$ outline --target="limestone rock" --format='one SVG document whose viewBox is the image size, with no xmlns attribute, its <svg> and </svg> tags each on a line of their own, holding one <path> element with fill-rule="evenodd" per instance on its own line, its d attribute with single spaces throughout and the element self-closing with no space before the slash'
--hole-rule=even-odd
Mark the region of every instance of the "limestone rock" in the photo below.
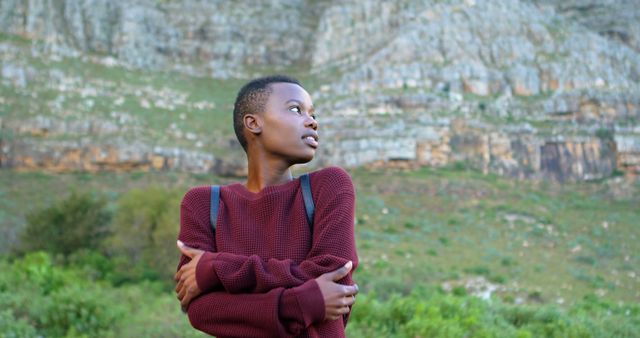
<svg viewBox="0 0 640 338">
<path fill-rule="evenodd" d="M 41 60 L 45 67 L 67 58 L 73 62 L 101 64 L 110 67 L 168 70 L 223 79 L 251 77 L 265 71 L 301 70 L 320 82 L 314 97 L 321 115 L 321 145 L 315 165 L 333 164 L 344 165 L 442 166 L 461 161 L 481 170 L 519 178 L 547 178 L 562 181 L 601 178 L 618 171 L 631 175 L 639 174 L 640 54 L 638 47 L 640 8 L 634 0 L 614 0 L 396 1 L 257 1 L 51 0 L 28 1 L 0 0 L 0 32 L 19 39 L 19 44 L 4 38 L 0 45 L 2 85 L 28 99 L 21 103 L 29 112 L 9 110 L 2 122 L 0 166 L 18 169 L 85 170 L 182 170 L 237 175 L 247 174 L 241 151 L 235 147 L 234 155 L 208 154 L 207 143 L 223 150 L 229 146 L 227 136 L 215 138 L 180 127 L 190 109 L 213 109 L 215 102 L 190 102 L 188 93 L 152 85 L 135 85 L 68 74 L 63 69 L 31 67 L 30 60 Z M 174 113 L 177 118 L 156 130 L 146 130 L 145 114 L 156 110 Z M 42 106 L 33 105 L 44 91 L 57 93 Z M 0 108 L 17 106 L 10 95 L 0 98 Z M 113 102 L 108 111 L 100 111 L 104 97 Z M 126 108 L 133 104 L 140 106 L 140 115 Z"/>
<path fill-rule="evenodd" d="M 250 1 L 199 1 L 195 0 L 175 2 L 144 0 L 101 0 L 21 1 L 7 0 L 0 3 L 0 31 L 26 36 L 45 41 L 50 51 L 56 51 L 67 55 L 73 50 L 84 52 L 108 54 L 131 66 L 151 69 L 172 68 L 201 76 L 203 70 L 212 76 L 222 78 L 246 76 L 245 67 L 253 65 L 286 66 L 297 63 L 310 55 L 309 37 L 315 29 L 316 22 L 312 19 L 323 5 L 319 4 L 309 9 L 305 1 L 279 1 L 266 3 Z M 303 17 L 302 12 L 310 14 Z"/>
<path fill-rule="evenodd" d="M 108 144 L 102 144 L 88 143 L 82 140 L 54 141 L 38 142 L 34 140 L 20 139 L 2 143 L 3 151 L 0 155 L 0 163 L 2 167 L 20 170 L 45 170 L 58 172 L 81 171 L 97 172 L 102 171 L 128 171 L 132 170 L 149 171 L 177 170 L 198 173 L 211 173 L 217 164 L 216 159 L 213 155 L 205 153 L 177 148 L 151 147 L 145 144 L 126 142 L 116 142 Z"/>
<path fill-rule="evenodd" d="M 554 8 L 559 13 L 600 34 L 617 40 L 628 45 L 637 51 L 640 51 L 640 27 L 637 22 L 640 22 L 640 14 L 637 1 L 629 0 L 528 0 L 540 6 L 548 6 Z"/>
</svg>

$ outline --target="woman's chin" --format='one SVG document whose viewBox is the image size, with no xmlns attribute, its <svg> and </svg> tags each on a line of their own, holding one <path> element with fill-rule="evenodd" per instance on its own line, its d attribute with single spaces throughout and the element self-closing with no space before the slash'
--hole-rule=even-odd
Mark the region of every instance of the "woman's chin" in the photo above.
<svg viewBox="0 0 640 338">
<path fill-rule="evenodd" d="M 301 154 L 298 156 L 296 156 L 293 162 L 295 162 L 292 164 L 304 164 L 309 162 L 312 161 L 315 155 L 315 149 L 311 149 L 313 150 L 309 152 L 304 153 L 306 154 Z"/>
</svg>

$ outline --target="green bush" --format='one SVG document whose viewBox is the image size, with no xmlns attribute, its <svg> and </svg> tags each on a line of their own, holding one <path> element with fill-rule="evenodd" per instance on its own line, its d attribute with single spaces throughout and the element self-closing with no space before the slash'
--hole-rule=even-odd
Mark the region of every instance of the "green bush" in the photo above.
<svg viewBox="0 0 640 338">
<path fill-rule="evenodd" d="M 91 280 L 99 280 L 103 279 L 107 280 L 111 280 L 115 272 L 115 264 L 111 258 L 100 252 L 86 249 L 82 249 L 71 254 L 66 261 L 68 266 L 75 268 L 82 272 L 84 278 Z"/>
<path fill-rule="evenodd" d="M 79 261 L 65 267 L 56 265 L 48 252 L 36 252 L 11 262 L 0 255 L 0 337 L 199 337 L 203 335 L 190 327 L 188 320 L 180 311 L 175 295 L 158 282 L 147 281 L 115 287 L 108 282 L 85 278 L 85 266 Z M 464 293 L 445 293 L 439 289 L 416 288 L 406 296 L 394 295 L 384 298 L 372 292 L 359 294 L 347 328 L 348 337 L 522 337 L 636 337 L 640 329 L 640 304 L 618 304 L 595 297 L 588 297 L 565 310 L 554 305 L 506 305 L 497 301 L 487 302 Z M 103 260 L 90 253 L 84 256 L 90 262 Z"/>
<path fill-rule="evenodd" d="M 16 300 L 16 306 L 20 307 L 20 302 L 29 300 L 27 293 L 24 299 L 19 298 L 20 293 L 11 293 L 19 287 L 20 290 L 27 290 L 31 293 L 37 295 L 48 295 L 60 288 L 70 279 L 79 277 L 69 272 L 64 273 L 59 269 L 54 266 L 51 256 L 45 252 L 34 252 L 28 254 L 23 258 L 10 263 L 5 259 L 0 259 L 0 272 L 0 292 L 7 293 L 3 296 L 14 295 L 18 298 L 3 298 L 4 304 L 10 304 L 5 302 Z"/>
<path fill-rule="evenodd" d="M 103 287 L 109 290 L 110 286 L 87 279 L 80 271 L 70 268 L 65 269 L 54 265 L 51 256 L 44 252 L 35 252 L 11 263 L 0 261 L 0 268 L 3 272 L 0 282 L 0 306 L 4 311 L 0 320 L 12 320 L 16 323 L 8 327 L 0 326 L 0 336 L 18 337 L 29 336 L 75 337 L 82 336 L 92 337 L 102 336 L 121 319 L 124 313 L 118 303 L 110 299 Z"/>
<path fill-rule="evenodd" d="M 111 217 L 110 213 L 106 209 L 106 202 L 104 198 L 88 193 L 73 192 L 65 199 L 61 200 L 46 208 L 32 212 L 26 215 L 27 225 L 21 237 L 19 252 L 25 252 L 41 250 L 66 256 L 81 248 L 96 248 L 108 234 L 108 227 Z"/>
<path fill-rule="evenodd" d="M 634 337 L 640 330 L 640 306 L 614 304 L 594 298 L 586 299 L 566 311 L 554 305 L 533 306 L 519 305 L 506 305 L 498 302 L 490 303 L 461 293 L 456 294 L 447 294 L 434 289 L 417 288 L 407 296 L 393 296 L 383 301 L 374 293 L 359 295 L 348 326 L 348 337 L 371 337 L 375 336 L 394 337 L 578 337 Z"/>
<path fill-rule="evenodd" d="M 0 337 L 154 337 L 200 337 L 204 336 L 191 327 L 187 318 L 181 311 L 175 295 L 158 282 L 145 282 L 115 288 L 108 282 L 86 278 L 85 271 L 86 266 L 77 262 L 78 266 L 60 266 L 55 264 L 49 253 L 37 252 L 11 262 L 6 257 L 0 256 L 0 333 Z M 96 255 L 89 254 L 89 261 L 95 260 Z"/>
<path fill-rule="evenodd" d="M 180 254 L 175 244 L 179 229 L 179 215 L 182 192 L 156 187 L 151 187 L 144 190 L 135 189 L 130 191 L 119 199 L 117 209 L 112 226 L 114 231 L 112 236 L 107 241 L 108 253 L 112 256 L 115 271 L 114 282 L 119 283 L 144 279 L 151 280 L 162 280 L 172 284 L 172 280 L 178 260 Z"/>
<path fill-rule="evenodd" d="M 37 330 L 26 321 L 27 320 L 15 318 L 12 311 L 9 309 L 4 309 L 0 311 L 0 336 L 4 338 L 16 338 L 37 337 Z"/>
<path fill-rule="evenodd" d="M 43 316 L 39 318 L 41 325 L 45 328 L 48 335 L 62 337 L 69 336 L 76 337 L 80 336 L 93 337 L 104 336 L 124 318 L 124 308 L 117 303 L 117 299 L 109 300 L 110 290 L 106 290 L 95 284 L 74 283 L 65 286 L 55 292 L 47 299 Z"/>
</svg>

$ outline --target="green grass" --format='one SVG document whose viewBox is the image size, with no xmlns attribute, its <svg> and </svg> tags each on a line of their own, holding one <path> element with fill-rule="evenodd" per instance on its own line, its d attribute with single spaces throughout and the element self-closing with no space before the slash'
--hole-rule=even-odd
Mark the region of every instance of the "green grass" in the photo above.
<svg viewBox="0 0 640 338">
<path fill-rule="evenodd" d="M 611 200 L 599 183 L 558 186 L 543 182 L 520 182 L 468 171 L 425 169 L 413 172 L 382 171 L 378 172 L 358 170 L 353 173 L 358 189 L 358 241 L 363 267 L 359 275 L 360 285 L 382 294 L 408 290 L 420 284 L 438 284 L 451 280 L 479 275 L 506 287 L 502 295 L 525 294 L 536 290 L 546 302 L 568 302 L 596 292 L 614 300 L 627 301 L 640 299 L 637 277 L 632 277 L 630 267 L 639 265 L 634 253 L 640 249 L 636 239 L 640 234 L 636 221 L 640 216 L 636 200 L 622 201 Z"/>
<path fill-rule="evenodd" d="M 395 292 L 406 293 L 419 285 L 440 285 L 446 282 L 460 282 L 479 276 L 502 287 L 494 296 L 509 300 L 521 298 L 527 301 L 531 293 L 536 293 L 543 302 L 570 304 L 588 295 L 597 294 L 613 301 L 640 301 L 638 258 L 640 229 L 636 226 L 640 215 L 636 200 L 613 200 L 609 196 L 605 182 L 559 185 L 543 182 L 522 182 L 466 170 L 444 169 L 424 169 L 413 171 L 379 171 L 360 169 L 351 172 L 357 188 L 357 242 L 361 261 L 355 278 L 365 292 L 374 292 L 385 297 Z M 8 234 L 5 240 L 16 239 L 24 225 L 24 215 L 30 211 L 50 204 L 56 199 L 67 195 L 72 188 L 97 190 L 106 194 L 112 202 L 128 190 L 153 185 L 182 189 L 201 184 L 226 184 L 235 179 L 176 173 L 81 173 L 55 174 L 0 171 L 0 231 Z M 12 244 L 4 242 L 0 247 L 7 248 Z"/>
</svg>

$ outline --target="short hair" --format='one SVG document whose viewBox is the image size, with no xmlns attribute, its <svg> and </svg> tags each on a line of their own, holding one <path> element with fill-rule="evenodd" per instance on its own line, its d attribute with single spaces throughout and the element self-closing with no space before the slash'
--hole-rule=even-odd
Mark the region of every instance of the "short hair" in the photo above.
<svg viewBox="0 0 640 338">
<path fill-rule="evenodd" d="M 233 115 L 234 130 L 237 137 L 245 152 L 247 151 L 247 141 L 243 133 L 244 127 L 243 119 L 246 114 L 254 114 L 262 112 L 272 90 L 269 86 L 273 83 L 290 83 L 302 86 L 298 80 L 292 77 L 281 75 L 272 75 L 252 80 L 243 86 L 238 93 L 234 106 Z"/>
</svg>

